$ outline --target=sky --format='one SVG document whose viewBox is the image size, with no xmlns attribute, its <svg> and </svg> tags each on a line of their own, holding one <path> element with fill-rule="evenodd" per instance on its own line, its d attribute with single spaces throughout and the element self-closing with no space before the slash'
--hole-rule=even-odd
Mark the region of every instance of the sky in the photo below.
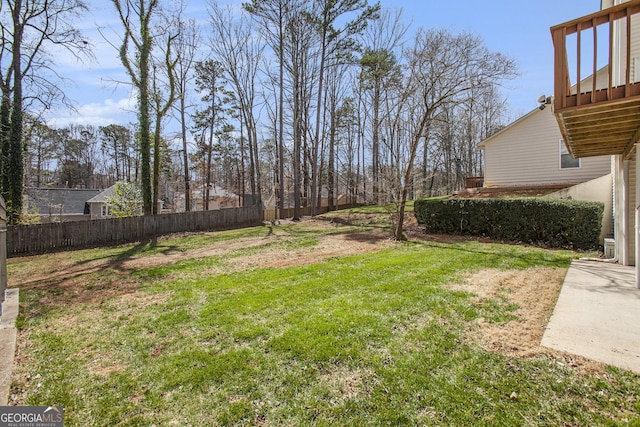
<svg viewBox="0 0 640 427">
<path fill-rule="evenodd" d="M 538 107 L 537 98 L 542 95 L 551 95 L 553 91 L 553 46 L 550 33 L 550 27 L 600 10 L 600 0 L 556 0 L 512 1 L 490 0 L 482 2 L 475 0 L 380 0 L 381 7 L 394 11 L 402 7 L 404 20 L 411 23 L 409 33 L 419 28 L 444 28 L 454 33 L 469 32 L 480 36 L 490 50 L 503 53 L 516 61 L 520 77 L 506 83 L 503 93 L 506 97 L 509 107 L 508 116 L 512 121 Z M 103 0 L 87 0 L 90 12 L 79 25 L 94 47 L 95 62 L 81 63 L 66 55 L 60 55 L 57 62 L 59 74 L 68 78 L 63 87 L 76 106 L 75 112 L 64 109 L 52 110 L 46 117 L 49 125 L 61 127 L 71 123 L 91 124 L 101 126 L 113 123 L 126 125 L 135 119 L 135 102 L 126 83 L 128 79 L 118 57 L 117 49 L 104 39 L 111 40 L 117 45 L 121 28 L 111 1 Z M 205 19 L 208 0 L 188 0 L 187 14 Z M 241 1 L 228 2 L 239 5 Z"/>
</svg>

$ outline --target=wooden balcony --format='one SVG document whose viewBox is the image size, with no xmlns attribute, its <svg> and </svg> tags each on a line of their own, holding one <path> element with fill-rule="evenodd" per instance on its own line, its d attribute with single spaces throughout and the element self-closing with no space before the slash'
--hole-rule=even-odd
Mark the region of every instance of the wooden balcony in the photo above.
<svg viewBox="0 0 640 427">
<path fill-rule="evenodd" d="M 568 149 L 573 157 L 584 157 L 619 154 L 630 157 L 640 136 L 640 0 L 634 0 L 551 28 L 554 47 L 555 76 L 553 109 Z"/>
</svg>

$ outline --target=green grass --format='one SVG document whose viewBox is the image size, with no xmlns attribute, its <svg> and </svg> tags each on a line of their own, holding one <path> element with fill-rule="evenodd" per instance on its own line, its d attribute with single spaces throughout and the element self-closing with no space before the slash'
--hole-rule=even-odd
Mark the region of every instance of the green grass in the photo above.
<svg viewBox="0 0 640 427">
<path fill-rule="evenodd" d="M 161 241 L 154 246 L 126 247 L 69 253 L 74 259 L 88 261 L 91 256 L 113 258 L 161 253 L 167 248 L 182 250 L 203 247 L 218 239 L 265 238 L 274 232 L 287 237 L 220 256 L 189 259 L 174 263 L 129 271 L 136 292 L 118 292 L 118 279 L 110 269 L 88 275 L 100 291 L 111 285 L 113 294 L 87 301 L 73 299 L 68 288 L 40 286 L 21 293 L 21 361 L 18 369 L 20 381 L 12 386 L 20 405 L 62 405 L 65 409 L 65 425 L 117 426 L 186 425 L 289 425 L 340 426 L 491 425 L 640 425 L 640 377 L 614 368 L 601 375 L 590 375 L 567 366 L 546 355 L 523 360 L 485 351 L 471 337 L 479 318 L 499 324 L 513 319 L 516 307 L 502 295 L 477 305 L 475 297 L 446 285 L 460 280 L 465 273 L 487 268 L 524 269 L 540 266 L 566 268 L 574 253 L 517 246 L 471 242 L 448 243 L 418 242 L 398 244 L 382 251 L 287 268 L 256 268 L 227 274 L 212 273 L 212 267 L 230 265 L 234 257 L 273 251 L 313 248 L 322 234 L 344 232 L 353 228 L 315 229 L 304 224 L 272 228 L 262 227 L 236 232 L 210 233 Z M 26 259 L 11 267 L 12 275 L 30 267 Z"/>
</svg>

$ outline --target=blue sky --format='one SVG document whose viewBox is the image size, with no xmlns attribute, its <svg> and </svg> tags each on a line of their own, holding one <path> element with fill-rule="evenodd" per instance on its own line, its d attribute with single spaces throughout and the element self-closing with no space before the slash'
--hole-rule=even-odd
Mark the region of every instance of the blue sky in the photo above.
<svg viewBox="0 0 640 427">
<path fill-rule="evenodd" d="M 600 10 L 600 0 L 479 1 L 475 0 L 438 1 L 432 0 L 380 0 L 382 7 L 394 10 L 402 8 L 405 21 L 411 22 L 411 31 L 419 27 L 430 28 L 445 28 L 453 32 L 472 32 L 482 37 L 488 48 L 506 54 L 516 61 L 521 77 L 507 83 L 504 91 L 510 106 L 509 117 L 514 119 L 537 107 L 536 99 L 541 95 L 551 95 L 553 90 L 553 48 L 549 27 Z M 117 56 L 117 51 L 102 38 L 96 29 L 101 26 L 103 34 L 115 41 L 120 28 L 111 0 L 89 0 L 90 14 L 80 26 L 93 44 L 97 61 L 89 64 L 79 64 L 71 58 L 60 55 L 58 72 L 69 79 L 64 88 L 77 105 L 78 113 L 59 110 L 48 115 L 49 124 L 63 126 L 71 122 L 99 125 L 114 123 L 125 124 L 134 119 L 135 100 L 130 98 L 128 86 L 117 81 L 127 82 L 127 78 Z M 207 0 L 190 0 L 187 9 L 193 16 L 205 17 Z M 230 1 L 237 4 L 241 1 Z"/>
</svg>

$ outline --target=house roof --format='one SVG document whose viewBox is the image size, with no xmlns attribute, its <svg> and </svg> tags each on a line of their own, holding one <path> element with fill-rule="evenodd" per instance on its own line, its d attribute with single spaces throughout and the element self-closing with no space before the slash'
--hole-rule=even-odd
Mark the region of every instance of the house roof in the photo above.
<svg viewBox="0 0 640 427">
<path fill-rule="evenodd" d="M 24 190 L 28 200 L 29 207 L 35 208 L 40 215 L 63 214 L 88 214 L 87 201 L 101 191 L 97 189 L 78 189 L 56 188 L 28 188 Z"/>
<path fill-rule="evenodd" d="M 108 202 L 108 198 L 115 196 L 115 185 L 111 185 L 113 186 L 107 188 L 103 190 L 87 201 L 89 203 L 104 203 Z"/>
<path fill-rule="evenodd" d="M 477 148 L 484 149 L 487 143 L 491 142 L 495 138 L 500 135 L 506 132 L 532 116 L 536 114 L 541 113 L 544 109 L 541 110 L 540 107 L 538 107 L 528 113 L 524 115 L 519 118 L 484 140 L 477 145 Z M 551 108 L 551 106 L 547 105 L 546 108 Z"/>
</svg>

